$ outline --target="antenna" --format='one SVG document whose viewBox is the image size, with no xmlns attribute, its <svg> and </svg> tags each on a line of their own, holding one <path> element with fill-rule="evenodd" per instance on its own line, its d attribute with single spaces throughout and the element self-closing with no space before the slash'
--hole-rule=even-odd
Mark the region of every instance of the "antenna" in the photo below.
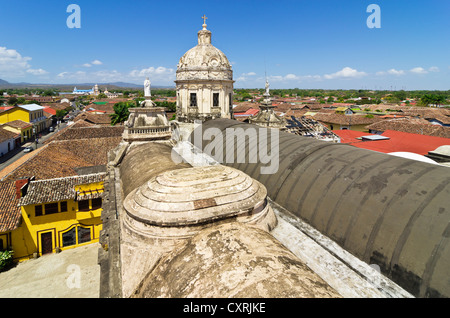
<svg viewBox="0 0 450 318">
<path fill-rule="evenodd" d="M 264 56 L 264 60 L 265 74 L 265 79 L 267 83 L 267 70 L 266 63 L 266 59 Z"/>
</svg>

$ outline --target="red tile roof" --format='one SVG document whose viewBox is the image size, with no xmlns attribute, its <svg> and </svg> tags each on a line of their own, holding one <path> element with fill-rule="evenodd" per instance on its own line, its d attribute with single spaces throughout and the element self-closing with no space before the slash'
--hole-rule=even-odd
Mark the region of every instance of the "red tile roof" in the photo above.
<svg viewBox="0 0 450 318">
<path fill-rule="evenodd" d="M 11 165 L 3 169 L 0 173 L 5 181 L 14 180 L 35 176 L 36 180 L 57 178 L 77 175 L 77 168 L 105 165 L 107 164 L 107 155 L 109 151 L 115 148 L 122 141 L 122 137 L 108 137 L 104 138 L 72 139 L 68 140 L 54 141 L 30 153 L 29 155 L 34 154 L 34 156 L 27 157 L 27 160 L 12 163 Z"/>
<path fill-rule="evenodd" d="M 11 121 L 4 124 L 7 125 L 11 127 L 16 128 L 24 129 L 32 126 L 32 124 L 21 120 L 13 120 L 15 121 Z"/>
<path fill-rule="evenodd" d="M 388 130 L 392 130 L 404 132 L 409 133 L 418 133 L 424 135 L 439 137 L 450 138 L 450 127 L 445 127 L 443 126 L 430 124 L 427 120 L 423 119 L 400 118 L 398 119 L 386 119 L 367 126 L 365 127 L 370 131 L 376 131 L 383 132 Z"/>
<path fill-rule="evenodd" d="M 21 218 L 21 210 L 18 206 L 18 202 L 19 200 L 16 196 L 16 185 L 15 181 L 10 181 L 6 182 L 0 182 L 0 233 L 9 231 L 13 230 L 19 226 Z"/>
</svg>

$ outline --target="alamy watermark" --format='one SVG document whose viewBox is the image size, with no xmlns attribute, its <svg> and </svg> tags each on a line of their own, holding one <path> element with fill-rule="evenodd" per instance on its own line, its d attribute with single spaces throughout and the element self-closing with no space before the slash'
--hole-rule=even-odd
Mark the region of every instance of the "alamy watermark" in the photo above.
<svg viewBox="0 0 450 318">
<path fill-rule="evenodd" d="M 71 4 L 67 7 L 66 12 L 68 13 L 72 13 L 67 17 L 66 24 L 69 29 L 70 28 L 81 28 L 81 9 L 79 5 L 75 4 Z"/>
<path fill-rule="evenodd" d="M 75 264 L 72 264 L 68 266 L 67 265 L 66 272 L 70 274 L 66 280 L 66 286 L 70 289 L 72 289 L 77 288 L 77 289 L 81 288 L 81 270 L 80 266 Z"/>
<path fill-rule="evenodd" d="M 366 23 L 367 27 L 371 29 L 376 28 L 381 28 L 381 9 L 379 5 L 375 4 L 371 4 L 367 7 L 366 11 L 367 13 L 371 13 L 368 17 L 366 21 Z"/>
</svg>

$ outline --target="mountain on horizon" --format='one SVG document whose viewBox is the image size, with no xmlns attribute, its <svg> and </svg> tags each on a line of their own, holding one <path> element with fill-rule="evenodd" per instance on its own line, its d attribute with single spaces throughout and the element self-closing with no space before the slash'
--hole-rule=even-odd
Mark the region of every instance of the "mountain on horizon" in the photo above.
<svg viewBox="0 0 450 318">
<path fill-rule="evenodd" d="M 108 87 L 131 88 L 141 88 L 143 85 L 133 83 L 121 82 L 99 83 L 78 83 L 56 84 L 43 84 L 45 83 L 35 84 L 22 82 L 20 83 L 11 83 L 5 80 L 0 79 L 0 87 L 6 87 L 10 88 L 15 87 L 22 87 L 26 86 L 31 87 L 61 87 L 59 88 L 75 87 L 79 88 L 86 87 L 90 88 L 97 84 L 101 89 L 104 87 L 108 88 Z M 152 85 L 153 88 L 174 88 L 169 86 L 164 86 Z"/>
</svg>

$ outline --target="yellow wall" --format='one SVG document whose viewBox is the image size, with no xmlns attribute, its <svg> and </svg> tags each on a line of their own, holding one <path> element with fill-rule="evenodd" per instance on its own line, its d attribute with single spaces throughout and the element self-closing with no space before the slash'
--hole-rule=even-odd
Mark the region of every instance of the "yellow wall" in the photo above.
<svg viewBox="0 0 450 318">
<path fill-rule="evenodd" d="M 43 114 L 43 110 L 28 111 L 19 107 L 16 107 L 0 113 L 0 123 L 3 124 L 12 121 L 17 120 L 21 120 L 28 123 L 31 123 L 31 120 L 37 119 Z M 33 123 L 36 127 L 36 134 L 47 128 L 46 118 L 42 120 L 34 123 Z"/>
<path fill-rule="evenodd" d="M 22 206 L 22 222 L 19 228 L 11 232 L 12 247 L 14 252 L 14 259 L 23 260 L 33 257 L 34 252 L 40 257 L 42 254 L 42 242 L 41 238 L 43 233 L 51 233 L 52 241 L 52 253 L 57 247 L 63 250 L 96 242 L 98 242 L 99 235 L 102 228 L 101 219 L 101 214 L 102 208 L 92 209 L 92 200 L 89 200 L 90 207 L 90 211 L 79 211 L 78 206 L 78 202 L 73 200 L 67 200 L 58 202 L 58 212 L 53 214 L 46 215 L 45 206 L 43 206 L 43 216 L 35 216 L 35 205 Z M 63 241 L 63 234 L 75 228 L 76 234 L 76 240 L 74 245 L 64 246 Z M 78 231 L 79 227 L 90 228 L 90 241 L 83 243 L 78 242 Z M 67 212 L 61 212 L 61 202 L 67 202 Z"/>
<path fill-rule="evenodd" d="M 21 142 L 23 143 L 25 140 L 25 136 L 27 136 L 26 140 L 28 140 L 32 135 L 32 126 L 29 127 L 24 129 L 17 128 L 11 127 L 7 125 L 3 125 L 2 128 L 21 135 Z"/>
<path fill-rule="evenodd" d="M 350 126 L 348 125 L 344 125 L 333 123 L 322 122 L 327 128 L 331 129 L 331 126 L 333 126 L 333 130 L 340 130 L 346 128 L 350 130 L 364 132 L 368 132 L 368 128 L 367 130 L 366 127 L 368 124 L 360 124 L 356 125 L 352 124 Z"/>
<path fill-rule="evenodd" d="M 29 112 L 23 109 L 19 108 L 14 108 L 1 113 L 0 114 L 0 123 L 5 123 L 16 120 L 21 120 L 25 122 L 30 123 L 30 119 Z"/>
</svg>

